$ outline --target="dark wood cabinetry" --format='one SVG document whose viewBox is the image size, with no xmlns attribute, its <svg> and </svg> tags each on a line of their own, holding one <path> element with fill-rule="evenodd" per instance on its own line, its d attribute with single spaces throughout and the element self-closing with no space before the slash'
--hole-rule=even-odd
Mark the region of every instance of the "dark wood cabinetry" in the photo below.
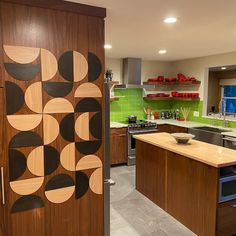
<svg viewBox="0 0 236 236">
<path fill-rule="evenodd" d="M 218 234 L 216 235 L 221 236 L 229 236 L 236 235 L 236 200 L 232 201 L 231 201 L 219 204 L 218 209 L 218 229 L 217 227 Z"/>
<path fill-rule="evenodd" d="M 110 131 L 110 164 L 113 165 L 127 163 L 127 128 L 111 128 Z"/>
<path fill-rule="evenodd" d="M 187 128 L 174 125 L 166 124 L 161 124 L 163 125 L 158 125 L 158 132 L 176 133 L 187 133 L 188 131 L 188 129 Z"/>
<path fill-rule="evenodd" d="M 0 146 L 0 165 L 5 170 L 1 173 L 0 216 L 0 236 L 54 236 L 59 235 L 88 236 L 104 236 L 104 182 L 103 173 L 104 153 L 102 120 L 103 114 L 104 56 L 104 19 L 106 10 L 102 8 L 91 7 L 59 0 L 50 0 L 46 1 L 38 0 L 0 0 L 1 31 L 0 40 L 1 47 L 0 70 L 3 87 L 0 91 L 0 129 L 1 133 Z M 3 183 L 6 188 L 3 192 Z"/>
</svg>

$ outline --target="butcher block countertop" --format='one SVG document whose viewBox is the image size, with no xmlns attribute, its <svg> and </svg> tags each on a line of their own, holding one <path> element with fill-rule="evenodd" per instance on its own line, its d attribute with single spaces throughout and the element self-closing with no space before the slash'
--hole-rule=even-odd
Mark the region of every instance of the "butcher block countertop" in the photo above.
<svg viewBox="0 0 236 236">
<path fill-rule="evenodd" d="M 181 155 L 192 159 L 209 165 L 217 168 L 222 167 L 228 166 L 236 164 L 236 150 L 234 150 L 202 142 L 196 140 L 192 140 L 187 144 L 177 144 L 174 138 L 170 134 L 166 133 L 153 133 L 149 134 L 145 134 L 135 135 L 134 138 L 141 141 L 160 147 L 167 150 Z"/>
</svg>

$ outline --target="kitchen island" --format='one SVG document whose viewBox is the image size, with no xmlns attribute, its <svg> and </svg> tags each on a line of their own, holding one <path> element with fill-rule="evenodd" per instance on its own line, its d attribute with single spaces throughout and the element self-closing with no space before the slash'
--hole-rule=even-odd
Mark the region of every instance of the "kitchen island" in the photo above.
<svg viewBox="0 0 236 236">
<path fill-rule="evenodd" d="M 143 194 L 199 236 L 230 235 L 236 234 L 236 207 L 236 201 L 230 201 L 226 203 L 218 203 L 219 189 L 220 168 L 235 165 L 236 163 L 236 151 L 194 140 L 191 140 L 189 144 L 183 145 L 177 144 L 173 137 L 167 133 L 157 133 L 153 134 L 135 135 L 137 141 L 136 150 L 136 189 Z"/>
</svg>

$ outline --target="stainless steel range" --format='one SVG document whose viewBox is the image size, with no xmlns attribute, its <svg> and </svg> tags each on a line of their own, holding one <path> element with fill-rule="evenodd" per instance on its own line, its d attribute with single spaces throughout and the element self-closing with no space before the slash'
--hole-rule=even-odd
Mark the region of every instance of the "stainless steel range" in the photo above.
<svg viewBox="0 0 236 236">
<path fill-rule="evenodd" d="M 153 122 L 148 122 L 143 121 L 133 124 L 129 124 L 128 127 L 128 165 L 134 165 L 135 163 L 136 156 L 135 155 L 136 141 L 133 137 L 133 135 L 140 134 L 149 133 L 153 133 L 158 131 L 157 128 L 157 124 Z"/>
</svg>

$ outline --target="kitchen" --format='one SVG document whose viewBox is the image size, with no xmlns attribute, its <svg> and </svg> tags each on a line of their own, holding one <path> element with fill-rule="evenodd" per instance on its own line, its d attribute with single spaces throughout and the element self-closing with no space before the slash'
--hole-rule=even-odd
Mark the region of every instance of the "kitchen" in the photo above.
<svg viewBox="0 0 236 236">
<path fill-rule="evenodd" d="M 0 6 L 2 31 L 0 41 L 2 46 L 0 91 L 2 112 L 0 117 L 1 141 L 0 235 L 8 236 L 49 235 L 133 235 L 236 235 L 235 223 L 236 213 L 235 171 L 236 115 L 235 67 L 236 61 L 234 0 L 229 0 L 227 4 L 210 0 L 193 2 L 185 1 L 143 1 L 83 0 L 59 1 L 2 0 Z M 177 133 L 182 136 L 196 136 L 186 145 L 177 143 L 170 133 Z M 208 158 L 201 151 L 202 147 L 209 151 Z M 189 188 L 196 197 L 189 199 Z"/>
</svg>

